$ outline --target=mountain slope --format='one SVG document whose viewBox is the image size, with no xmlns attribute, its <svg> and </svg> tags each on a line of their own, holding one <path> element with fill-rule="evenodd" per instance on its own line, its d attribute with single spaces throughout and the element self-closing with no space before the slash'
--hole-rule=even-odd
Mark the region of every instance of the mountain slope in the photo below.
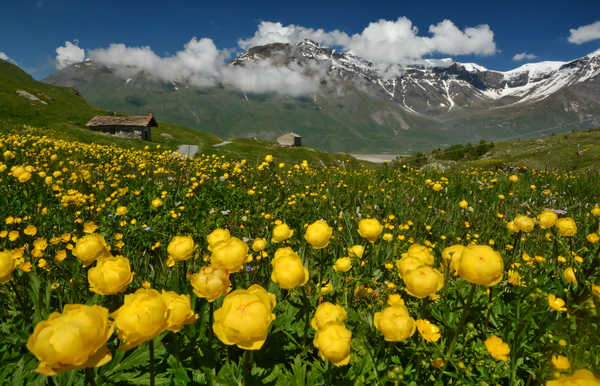
<svg viewBox="0 0 600 386">
<path fill-rule="evenodd" d="M 48 83 L 76 88 L 92 103 L 107 109 L 134 114 L 151 112 L 163 119 L 187 126 L 210 131 L 222 137 L 232 136 L 271 139 L 289 130 L 303 135 L 304 144 L 331 151 L 378 152 L 402 152 L 427 150 L 443 145 L 484 139 L 495 140 L 599 126 L 600 120 L 600 51 L 570 62 L 552 62 L 530 63 L 508 72 L 492 71 L 473 63 L 436 62 L 437 67 L 426 64 L 401 68 L 383 68 L 353 55 L 336 51 L 305 40 L 296 46 L 278 43 L 251 48 L 231 61 L 228 66 L 246 66 L 256 63 L 268 62 L 276 66 L 285 66 L 319 78 L 319 91 L 304 97 L 291 97 L 278 94 L 245 94 L 227 85 L 209 88 L 194 87 L 183 79 L 171 82 L 158 81 L 150 74 L 140 71 L 127 80 L 119 76 L 117 69 L 93 62 L 79 63 L 57 72 L 45 79 Z"/>
</svg>

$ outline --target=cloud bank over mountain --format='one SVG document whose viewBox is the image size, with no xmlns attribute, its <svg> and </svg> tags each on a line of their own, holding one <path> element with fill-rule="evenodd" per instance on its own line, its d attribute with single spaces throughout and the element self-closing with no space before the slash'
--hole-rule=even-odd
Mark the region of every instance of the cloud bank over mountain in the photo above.
<svg viewBox="0 0 600 386">
<path fill-rule="evenodd" d="M 568 41 L 575 44 L 582 44 L 591 41 L 595 40 L 600 39 L 600 20 L 590 24 L 582 26 L 575 29 L 570 29 L 570 36 L 568 37 Z"/>
<path fill-rule="evenodd" d="M 423 62 L 423 56 L 435 54 L 456 55 L 491 55 L 497 52 L 493 32 L 487 24 L 460 29 L 451 21 L 446 19 L 436 24 L 430 25 L 426 35 L 420 34 L 418 29 L 407 17 L 401 17 L 394 21 L 380 20 L 370 23 L 361 33 L 352 35 L 338 30 L 328 31 L 295 25 L 284 25 L 278 22 L 263 21 L 258 26 L 257 30 L 251 38 L 238 40 L 239 49 L 247 49 L 254 46 L 276 43 L 296 44 L 305 39 L 313 40 L 328 46 L 334 46 L 373 62 L 386 72 L 403 65 Z M 305 95 L 315 92 L 319 85 L 319 69 L 312 69 L 310 76 L 292 64 L 285 66 L 275 66 L 267 61 L 260 64 L 253 63 L 242 66 L 228 66 L 227 61 L 236 50 L 218 49 L 211 38 L 193 38 L 184 45 L 183 49 L 170 56 L 158 56 L 150 46 L 129 47 L 122 43 L 114 43 L 105 48 L 88 49 L 87 58 L 112 68 L 122 77 L 128 78 L 142 71 L 164 81 L 183 81 L 199 87 L 209 87 L 225 83 L 247 93 L 275 92 L 293 96 Z M 86 59 L 86 51 L 75 43 L 67 41 L 64 45 L 56 49 L 56 68 L 61 69 Z"/>
</svg>

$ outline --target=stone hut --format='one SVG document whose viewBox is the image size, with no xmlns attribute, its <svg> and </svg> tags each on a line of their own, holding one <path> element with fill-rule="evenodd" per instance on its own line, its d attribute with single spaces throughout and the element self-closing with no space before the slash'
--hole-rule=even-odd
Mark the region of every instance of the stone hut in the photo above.
<svg viewBox="0 0 600 386">
<path fill-rule="evenodd" d="M 280 146 L 287 147 L 297 147 L 302 146 L 301 141 L 301 136 L 297 134 L 293 133 L 289 133 L 281 136 L 277 138 L 277 142 Z"/>
<path fill-rule="evenodd" d="M 151 114 L 144 116 L 95 116 L 85 125 L 93 130 L 112 134 L 119 137 L 126 138 L 140 139 L 150 141 L 151 139 L 151 127 L 158 127 L 158 124 Z"/>
</svg>

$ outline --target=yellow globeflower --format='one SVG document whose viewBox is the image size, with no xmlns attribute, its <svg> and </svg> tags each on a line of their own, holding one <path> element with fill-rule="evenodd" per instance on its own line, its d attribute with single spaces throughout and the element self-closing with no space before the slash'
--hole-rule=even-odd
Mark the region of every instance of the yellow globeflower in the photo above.
<svg viewBox="0 0 600 386">
<path fill-rule="evenodd" d="M 338 272 L 348 272 L 352 267 L 352 262 L 350 258 L 348 257 L 341 257 L 343 258 L 338 258 L 335 262 L 333 266 L 333 269 Z"/>
<path fill-rule="evenodd" d="M 588 370 L 584 369 L 579 369 L 569 376 L 565 375 L 561 376 L 554 380 L 551 380 L 546 383 L 546 386 L 600 386 L 600 379 L 596 378 L 592 372 Z"/>
<path fill-rule="evenodd" d="M 254 252 L 258 252 L 262 251 L 266 248 L 267 244 L 267 240 L 264 238 L 258 238 L 256 239 L 255 239 L 252 245 L 252 249 Z"/>
<path fill-rule="evenodd" d="M 290 289 L 305 285 L 309 278 L 309 273 L 307 268 L 303 266 L 301 258 L 294 252 L 288 253 L 280 256 L 276 252 L 275 257 L 272 261 L 273 269 L 271 276 L 271 280 L 277 284 L 281 289 Z"/>
<path fill-rule="evenodd" d="M 374 325 L 376 329 L 384 335 L 384 341 L 397 342 L 403 341 L 411 337 L 414 333 L 416 329 L 416 324 L 414 319 L 410 316 L 406 307 L 400 304 L 396 304 L 385 308 L 380 312 L 376 312 L 374 315 Z"/>
<path fill-rule="evenodd" d="M 440 331 L 439 327 L 432 323 L 428 320 L 424 319 L 417 319 L 416 322 L 416 326 L 420 335 L 424 339 L 429 342 L 434 342 L 438 341 L 441 337 Z"/>
<path fill-rule="evenodd" d="M 592 288 L 592 292 L 596 297 L 600 297 L 600 285 L 592 285 L 591 288 Z"/>
<path fill-rule="evenodd" d="M 468 207 L 468 202 L 465 200 L 461 200 L 458 204 L 460 208 L 464 208 L 463 209 Z"/>
<path fill-rule="evenodd" d="M 415 243 L 408 248 L 407 252 L 402 254 L 402 257 L 412 257 L 420 260 L 422 264 L 429 265 L 434 265 L 434 257 L 431 253 L 429 248 L 421 244 Z"/>
<path fill-rule="evenodd" d="M 510 352 L 510 348 L 507 343 L 505 343 L 502 339 L 495 335 L 493 335 L 486 339 L 484 343 L 488 352 L 494 359 L 498 360 L 507 361 L 508 359 L 508 355 Z"/>
<path fill-rule="evenodd" d="M 502 258 L 499 253 L 493 250 L 490 246 L 484 245 L 473 245 L 465 247 L 458 266 L 458 275 L 464 279 L 472 283 L 485 286 L 493 286 L 499 283 L 503 277 L 504 263 Z"/>
<path fill-rule="evenodd" d="M 194 242 L 192 238 L 188 236 L 176 236 L 171 239 L 168 245 L 167 249 L 168 255 L 167 266 L 172 267 L 176 262 L 188 260 L 193 254 L 195 247 Z"/>
<path fill-rule="evenodd" d="M 591 211 L 591 214 L 594 216 L 600 216 L 600 207 L 597 203 Z"/>
<path fill-rule="evenodd" d="M 163 201 L 159 198 L 156 198 L 151 201 L 151 203 L 152 207 L 157 208 L 161 207 L 163 205 Z"/>
<path fill-rule="evenodd" d="M 320 294 L 323 295 L 327 295 L 333 292 L 333 286 L 330 280 L 329 282 L 323 284 L 320 288 Z"/>
<path fill-rule="evenodd" d="M 373 218 L 363 219 L 359 221 L 358 228 L 358 232 L 361 237 L 365 238 L 371 242 L 371 243 L 375 242 L 383 230 L 383 226 L 378 220 Z"/>
<path fill-rule="evenodd" d="M 26 235 L 31 236 L 35 236 L 37 233 L 37 229 L 34 225 L 30 224 L 28 225 L 27 225 L 23 232 Z"/>
<path fill-rule="evenodd" d="M 222 307 L 215 311 L 214 316 L 213 330 L 220 341 L 227 345 L 236 345 L 240 348 L 247 350 L 257 350 L 262 347 L 267 337 L 270 323 L 276 318 L 272 311 L 276 303 L 276 297 L 259 285 L 255 284 L 246 289 L 239 289 L 232 292 L 225 297 Z"/>
<path fill-rule="evenodd" d="M 22 166 L 13 166 L 10 173 L 13 177 L 17 178 L 18 181 L 22 183 L 27 182 L 31 177 L 32 176 L 30 172 L 26 170 L 26 168 Z"/>
<path fill-rule="evenodd" d="M 516 233 L 520 231 L 519 227 L 518 227 L 514 221 L 511 221 L 506 224 L 506 226 L 508 231 L 512 233 Z"/>
<path fill-rule="evenodd" d="M 519 179 L 517 175 L 511 175 L 510 177 L 509 175 L 509 180 L 514 183 L 518 182 Z"/>
<path fill-rule="evenodd" d="M 331 238 L 333 229 L 329 226 L 328 226 L 326 222 L 321 220 L 317 220 L 308 226 L 305 233 L 304 237 L 307 242 L 312 245 L 312 247 L 316 249 L 320 249 L 324 248 L 328 245 Z"/>
<path fill-rule="evenodd" d="M 129 260 L 122 256 L 114 257 L 110 256 L 98 260 L 96 266 L 88 270 L 88 281 L 90 285 L 90 291 L 102 295 L 108 295 L 120 293 L 126 290 L 133 278 L 134 274 L 131 270 Z"/>
<path fill-rule="evenodd" d="M 0 254 L 0 284 L 4 284 L 12 279 L 12 273 L 16 267 L 15 261 L 13 258 L 13 252 L 8 250 L 3 250 Z"/>
<path fill-rule="evenodd" d="M 354 257 L 363 258 L 364 253 L 365 249 L 362 245 L 353 245 L 352 247 L 348 248 L 348 253 L 350 257 Z"/>
<path fill-rule="evenodd" d="M 570 217 L 565 217 L 567 218 L 562 218 L 558 219 L 555 225 L 557 229 L 558 234 L 562 236 L 573 236 L 576 234 L 577 228 L 575 221 Z"/>
<path fill-rule="evenodd" d="M 437 192 L 442 190 L 443 188 L 443 186 L 439 183 L 435 183 L 432 187 L 433 190 Z"/>
<path fill-rule="evenodd" d="M 396 260 L 396 267 L 398 268 L 400 277 L 405 276 L 409 271 L 417 268 L 423 265 L 422 261 L 417 258 L 408 256 L 405 256 L 399 260 Z"/>
<path fill-rule="evenodd" d="M 554 367 L 558 370 L 568 370 L 570 367 L 570 363 L 567 357 L 562 355 L 552 355 L 551 361 Z"/>
<path fill-rule="evenodd" d="M 567 309 L 565 306 L 565 301 L 562 299 L 557 297 L 553 294 L 548 294 L 547 299 L 550 308 L 556 311 L 563 312 L 567 311 Z"/>
<path fill-rule="evenodd" d="M 347 314 L 343 307 L 329 302 L 322 302 L 317 308 L 314 316 L 311 320 L 311 325 L 315 330 L 319 330 L 323 328 L 327 325 L 331 323 L 338 324 L 342 324 L 346 320 Z"/>
<path fill-rule="evenodd" d="M 32 334 L 27 340 L 27 348 L 41 361 L 35 371 L 48 376 L 79 368 L 99 367 L 109 362 L 113 358 L 105 344 L 114 331 L 108 319 L 108 309 L 97 305 L 66 304 L 62 313 L 55 312 L 50 315 L 48 319 L 40 322 L 36 325 Z"/>
<path fill-rule="evenodd" d="M 600 241 L 600 235 L 597 233 L 591 233 L 586 236 L 586 240 L 591 243 L 594 244 Z"/>
<path fill-rule="evenodd" d="M 575 275 L 575 270 L 571 267 L 569 267 L 565 269 L 563 273 L 564 276 L 566 281 L 572 284 L 577 284 L 577 279 Z"/>
<path fill-rule="evenodd" d="M 422 298 L 433 295 L 439 291 L 444 285 L 444 278 L 442 273 L 436 269 L 426 265 L 424 265 L 409 271 L 401 277 L 405 283 L 407 293 L 418 298 Z"/>
<path fill-rule="evenodd" d="M 457 273 L 458 270 L 459 263 L 463 252 L 465 248 L 465 246 L 458 244 L 445 248 L 442 252 L 442 257 L 445 264 L 450 266 L 450 269 Z"/>
<path fill-rule="evenodd" d="M 231 238 L 229 230 L 221 228 L 217 228 L 210 233 L 206 237 L 208 243 L 208 247 L 209 251 L 212 251 L 218 243 L 224 242 L 230 239 Z"/>
<path fill-rule="evenodd" d="M 84 267 L 88 266 L 98 259 L 109 256 L 110 254 L 106 246 L 106 242 L 102 236 L 95 233 L 93 233 L 78 239 L 75 247 L 72 251 L 73 255 L 82 261 Z"/>
<path fill-rule="evenodd" d="M 169 311 L 168 307 L 160 293 L 153 289 L 140 288 L 134 293 L 125 295 L 124 304 L 111 315 L 114 320 L 114 326 L 117 330 L 118 337 L 122 342 L 119 350 L 127 350 L 138 346 L 147 341 L 152 339 L 165 330 L 168 326 Z"/>
<path fill-rule="evenodd" d="M 168 309 L 167 325 L 166 330 L 177 332 L 184 328 L 182 326 L 193 323 L 198 319 L 198 315 L 194 313 L 191 307 L 190 294 L 178 294 L 173 291 L 167 291 L 163 290 L 161 295 Z"/>
<path fill-rule="evenodd" d="M 229 273 L 224 269 L 220 267 L 208 266 L 204 266 L 199 272 L 189 276 L 189 280 L 193 288 L 193 292 L 200 298 L 206 298 L 208 302 L 212 302 L 228 293 L 231 289 L 231 283 L 229 277 Z"/>
<path fill-rule="evenodd" d="M 555 225 L 556 222 L 558 218 L 557 214 L 551 210 L 547 209 L 543 211 L 537 216 L 539 225 L 541 229 L 546 229 L 550 228 Z"/>
<path fill-rule="evenodd" d="M 118 206 L 116 210 L 116 214 L 120 216 L 126 215 L 128 212 L 128 211 L 127 207 L 123 206 Z"/>
<path fill-rule="evenodd" d="M 272 232 L 272 242 L 277 243 L 281 242 L 290 238 L 294 234 L 294 230 L 290 229 L 288 225 L 284 223 L 285 224 L 280 224 L 276 226 L 275 227 Z"/>
<path fill-rule="evenodd" d="M 519 230 L 526 233 L 531 232 L 534 228 L 535 224 L 535 220 L 529 217 L 522 215 L 518 215 L 513 219 L 514 223 Z"/>
<path fill-rule="evenodd" d="M 210 259 L 212 265 L 221 267 L 231 273 L 239 272 L 243 267 L 243 265 L 247 258 L 248 252 L 248 245 L 241 240 L 235 237 L 231 237 L 229 240 L 219 243 L 214 247 Z"/>
<path fill-rule="evenodd" d="M 331 323 L 327 325 L 322 329 L 318 330 L 314 337 L 313 344 L 319 351 L 319 355 L 322 359 L 326 359 L 336 366 L 343 366 L 348 364 L 350 360 L 351 342 L 352 333 L 342 324 Z"/>
</svg>

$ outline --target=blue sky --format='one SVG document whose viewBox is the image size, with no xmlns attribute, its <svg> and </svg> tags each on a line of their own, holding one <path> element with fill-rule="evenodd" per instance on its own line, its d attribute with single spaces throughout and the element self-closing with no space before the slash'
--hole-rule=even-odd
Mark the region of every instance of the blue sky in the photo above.
<svg viewBox="0 0 600 386">
<path fill-rule="evenodd" d="M 162 1 L 8 0 L 0 6 L 0 51 L 38 79 L 56 70 L 57 48 L 69 41 L 84 49 L 86 57 L 96 49 L 108 48 L 112 43 L 122 43 L 127 47 L 149 46 L 157 57 L 175 55 L 193 38 L 209 38 L 220 53 L 241 51 L 240 39 L 252 39 L 247 44 L 266 41 L 260 32 L 261 22 L 279 23 L 282 29 L 293 25 L 294 36 L 326 36 L 325 40 L 374 60 L 398 61 L 450 57 L 461 62 L 475 62 L 491 69 L 508 70 L 528 61 L 557 60 L 566 61 L 600 49 L 600 1 L 574 0 L 568 2 L 546 1 L 541 6 L 532 1 L 421 1 L 417 2 L 381 1 L 321 1 L 275 2 L 221 1 L 208 3 L 199 1 Z M 413 34 L 407 40 L 378 42 L 378 37 L 385 31 L 395 34 L 408 25 Z M 520 61 L 514 60 L 514 56 L 521 53 L 535 55 Z M 569 31 L 585 26 L 574 37 Z M 432 25 L 440 28 L 437 35 L 429 30 Z M 278 28 L 278 24 L 263 24 L 262 27 Z M 331 35 L 335 29 L 344 36 Z M 321 35 L 314 35 L 317 29 L 323 30 Z M 421 49 L 425 42 L 429 49 Z M 369 31 L 364 30 L 374 22 Z M 475 28 L 469 34 L 468 27 Z"/>
</svg>

